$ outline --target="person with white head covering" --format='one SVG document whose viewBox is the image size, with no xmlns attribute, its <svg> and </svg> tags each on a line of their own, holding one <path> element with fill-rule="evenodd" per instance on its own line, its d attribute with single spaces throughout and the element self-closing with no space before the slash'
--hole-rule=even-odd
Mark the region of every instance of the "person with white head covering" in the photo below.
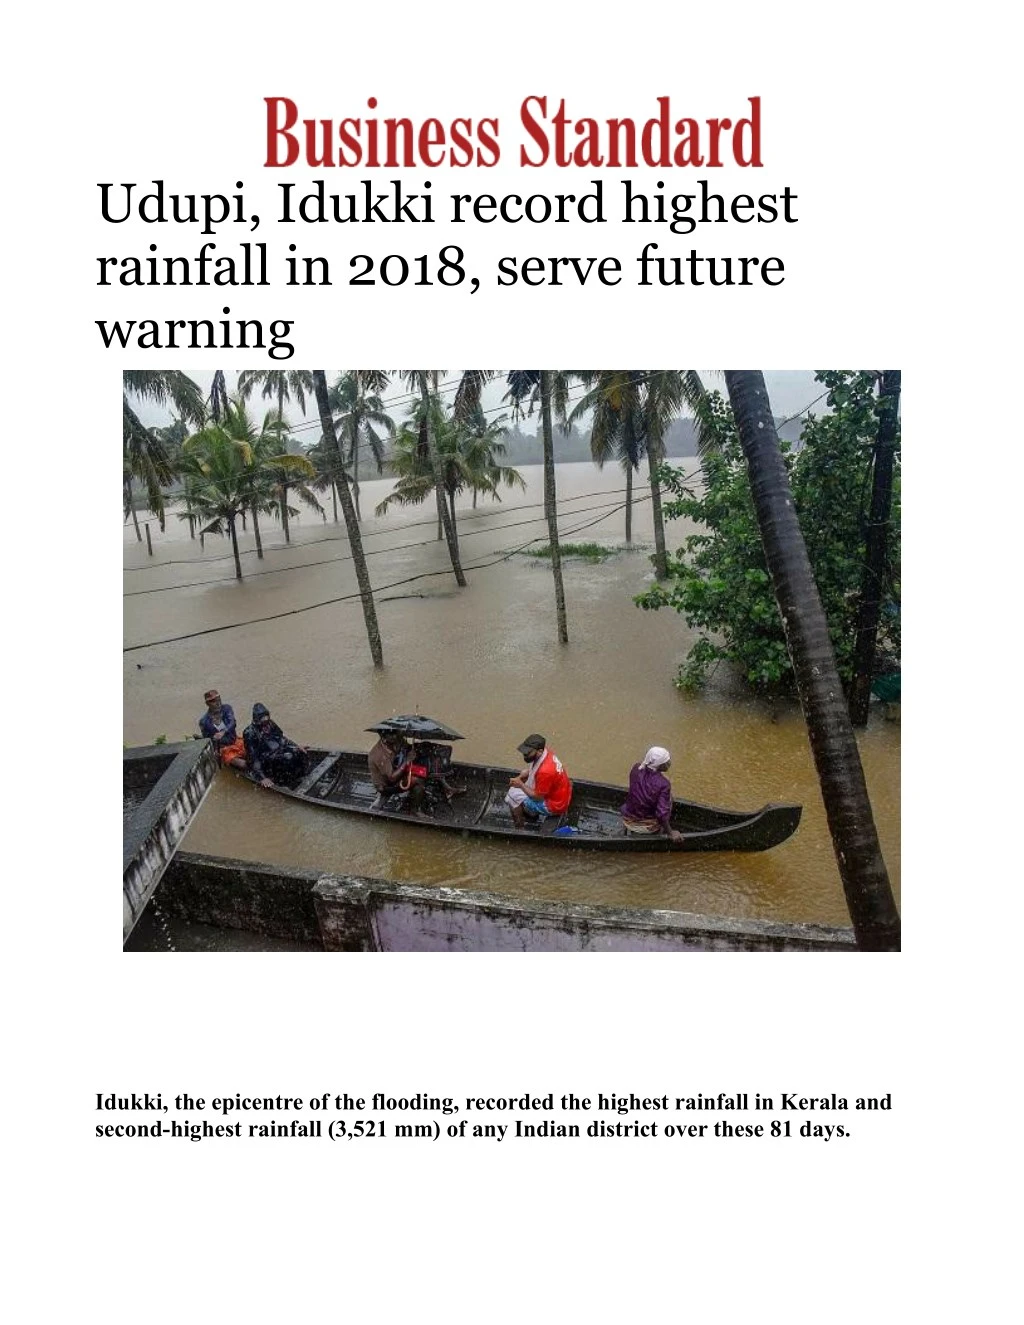
<svg viewBox="0 0 1024 1325">
<path fill-rule="evenodd" d="M 632 767 L 629 777 L 629 793 L 620 811 L 626 832 L 640 834 L 664 834 L 675 844 L 683 843 L 683 835 L 671 827 L 672 801 L 671 785 L 666 773 L 671 764 L 670 752 L 663 747 L 652 745 L 641 762 Z"/>
</svg>

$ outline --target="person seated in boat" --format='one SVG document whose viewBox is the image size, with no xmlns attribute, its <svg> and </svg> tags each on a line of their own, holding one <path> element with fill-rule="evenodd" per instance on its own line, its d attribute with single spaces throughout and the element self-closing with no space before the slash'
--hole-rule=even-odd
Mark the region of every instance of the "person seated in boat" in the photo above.
<svg viewBox="0 0 1024 1325">
<path fill-rule="evenodd" d="M 411 750 L 409 766 L 415 775 L 423 778 L 428 785 L 428 791 L 432 788 L 439 789 L 448 803 L 455 797 L 465 794 L 467 790 L 466 786 L 453 783 L 448 776 L 451 766 L 451 751 L 448 746 L 432 741 L 414 741 Z"/>
<path fill-rule="evenodd" d="M 278 784 L 293 788 L 306 773 L 308 765 L 307 750 L 285 737 L 281 729 L 272 719 L 266 705 L 255 703 L 252 712 L 252 723 L 244 729 L 243 738 L 249 773 L 266 789 Z"/>
<path fill-rule="evenodd" d="M 405 806 L 416 814 L 422 813 L 425 791 L 425 776 L 413 762 L 412 751 L 401 734 L 383 732 L 367 756 L 370 775 L 378 794 L 371 808 L 383 809 L 390 798 L 407 792 Z"/>
<path fill-rule="evenodd" d="M 526 761 L 526 767 L 511 779 L 505 802 L 509 807 L 514 825 L 518 828 L 534 827 L 549 816 L 561 816 L 568 808 L 572 793 L 572 784 L 558 756 L 548 748 L 544 735 L 535 733 L 528 736 L 517 748 Z"/>
<path fill-rule="evenodd" d="M 673 805 L 670 781 L 666 775 L 671 763 L 669 751 L 662 747 L 651 747 L 641 762 L 632 767 L 629 777 L 629 790 L 627 799 L 620 809 L 625 830 L 629 834 L 663 834 L 676 844 L 683 842 L 683 835 L 672 828 L 670 822 Z"/>
<path fill-rule="evenodd" d="M 241 769 L 246 768 L 244 740 L 237 732 L 235 715 L 231 706 L 223 702 L 217 689 L 207 690 L 204 697 L 208 710 L 199 719 L 199 727 L 203 736 L 213 741 L 221 765 L 232 765 Z"/>
</svg>

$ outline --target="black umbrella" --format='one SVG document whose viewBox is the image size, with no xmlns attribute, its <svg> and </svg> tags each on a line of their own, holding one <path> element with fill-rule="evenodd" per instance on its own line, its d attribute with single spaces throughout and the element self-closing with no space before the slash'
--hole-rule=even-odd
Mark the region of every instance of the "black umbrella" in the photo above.
<svg viewBox="0 0 1024 1325">
<path fill-rule="evenodd" d="M 461 735 L 444 724 L 422 715 L 402 715 L 383 720 L 365 730 L 381 734 L 398 734 L 421 740 L 453 741 L 463 739 Z"/>
</svg>

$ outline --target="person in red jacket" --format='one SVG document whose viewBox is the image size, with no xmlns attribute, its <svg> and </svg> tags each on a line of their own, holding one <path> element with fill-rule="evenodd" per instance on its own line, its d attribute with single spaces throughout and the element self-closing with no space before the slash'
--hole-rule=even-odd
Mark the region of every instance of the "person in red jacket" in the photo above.
<svg viewBox="0 0 1024 1325">
<path fill-rule="evenodd" d="M 517 828 L 524 828 L 538 823 L 548 816 L 559 816 L 567 810 L 572 796 L 572 784 L 561 762 L 555 753 L 548 749 L 545 736 L 535 733 L 528 736 L 517 748 L 527 762 L 526 768 L 510 780 L 510 787 L 505 799 Z"/>
</svg>

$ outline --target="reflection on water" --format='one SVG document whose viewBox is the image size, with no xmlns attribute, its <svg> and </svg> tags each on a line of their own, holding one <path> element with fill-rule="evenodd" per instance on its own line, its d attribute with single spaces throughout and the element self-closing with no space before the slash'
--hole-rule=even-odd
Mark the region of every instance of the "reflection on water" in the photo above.
<svg viewBox="0 0 1024 1325">
<path fill-rule="evenodd" d="M 362 485 L 363 529 L 378 606 L 386 668 L 373 672 L 358 600 L 124 654 L 125 743 L 148 744 L 160 733 L 175 741 L 195 732 L 204 690 L 216 685 L 244 723 L 255 700 L 266 703 L 289 735 L 303 742 L 367 749 L 366 725 L 388 714 L 421 710 L 465 733 L 455 756 L 479 763 L 516 764 L 515 747 L 529 731 L 543 732 L 573 775 L 621 784 L 648 745 L 661 744 L 672 750 L 675 794 L 746 810 L 773 800 L 802 802 L 804 818 L 795 838 L 767 853 L 625 857 L 484 842 L 412 827 L 374 823 L 285 801 L 222 772 L 183 843 L 183 849 L 437 885 L 444 884 L 534 898 L 845 924 L 848 920 L 802 718 L 794 706 L 771 707 L 731 688 L 721 675 L 701 698 L 682 697 L 671 681 L 694 635 L 677 613 L 642 613 L 630 600 L 651 581 L 649 502 L 634 510 L 634 538 L 646 548 L 620 552 L 602 565 L 568 560 L 564 569 L 571 644 L 557 645 L 550 569 L 524 556 L 499 557 L 534 537 L 544 541 L 541 466 L 525 467 L 529 491 L 458 514 L 469 588 L 458 592 L 450 575 L 412 579 L 448 565 L 444 545 L 436 542 L 427 506 L 377 520 L 370 512 L 391 485 L 382 481 Z M 210 538 L 204 554 L 172 520 L 151 561 L 126 529 L 125 565 L 125 605 L 125 643 L 144 643 L 270 616 L 356 591 L 343 528 L 305 515 L 286 549 L 279 528 L 264 532 L 266 559 L 244 558 L 245 581 L 236 584 L 226 544 Z M 620 501 L 621 472 L 567 464 L 558 468 L 561 535 L 618 547 L 623 539 L 623 512 L 605 510 Z M 882 846 L 895 889 L 899 878 L 899 728 L 874 711 L 869 728 L 858 737 Z M 667 527 L 671 546 L 688 531 L 677 521 Z M 176 585 L 190 586 L 166 592 L 138 592 Z"/>
</svg>

